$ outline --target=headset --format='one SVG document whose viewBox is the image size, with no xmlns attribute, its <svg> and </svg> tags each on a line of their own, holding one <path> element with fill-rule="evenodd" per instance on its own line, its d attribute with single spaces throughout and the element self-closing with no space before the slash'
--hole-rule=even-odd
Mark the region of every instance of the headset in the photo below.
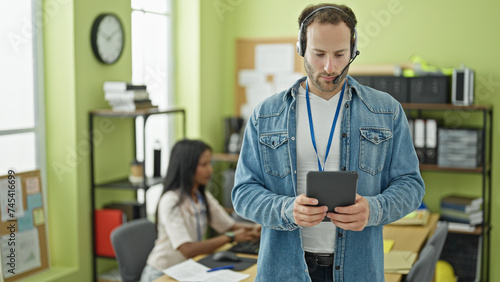
<svg viewBox="0 0 500 282">
<path fill-rule="evenodd" d="M 302 33 L 305 32 L 304 29 L 304 24 L 312 15 L 321 10 L 326 9 L 334 9 L 340 11 L 340 12 L 345 14 L 349 17 L 346 12 L 339 8 L 334 6 L 325 6 L 318 8 L 309 14 L 302 22 L 300 26 L 297 43 L 296 47 L 297 51 L 300 56 L 304 57 L 306 46 L 306 42 L 302 42 L 301 37 L 302 39 Z M 355 39 L 353 46 L 352 47 L 351 59 L 351 63 L 358 54 L 359 56 L 359 52 L 357 49 L 357 44 L 358 40 L 357 31 L 356 27 L 354 27 L 354 31 Z"/>
</svg>

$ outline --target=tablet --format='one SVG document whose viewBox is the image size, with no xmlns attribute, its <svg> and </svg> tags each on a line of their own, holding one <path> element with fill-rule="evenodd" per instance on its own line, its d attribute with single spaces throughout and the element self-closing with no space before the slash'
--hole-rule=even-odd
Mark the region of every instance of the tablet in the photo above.
<svg viewBox="0 0 500 282">
<path fill-rule="evenodd" d="M 319 202 L 318 206 L 328 206 L 328 212 L 334 212 L 334 208 L 338 206 L 348 206 L 354 204 L 355 202 L 357 190 L 358 172 L 354 171 L 309 171 L 306 176 L 306 197 L 317 198 Z M 331 221 L 326 216 L 323 221 Z"/>
</svg>

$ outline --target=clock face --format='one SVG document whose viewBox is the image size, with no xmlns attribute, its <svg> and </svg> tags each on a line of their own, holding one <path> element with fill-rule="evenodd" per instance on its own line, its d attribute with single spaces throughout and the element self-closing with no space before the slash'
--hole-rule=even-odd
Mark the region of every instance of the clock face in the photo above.
<svg viewBox="0 0 500 282">
<path fill-rule="evenodd" d="M 92 47 L 94 54 L 98 59 L 100 61 L 107 64 L 111 64 L 117 61 L 122 54 L 124 43 L 124 34 L 123 27 L 118 17 L 112 14 L 101 14 L 96 19 L 92 27 L 91 38 Z"/>
</svg>

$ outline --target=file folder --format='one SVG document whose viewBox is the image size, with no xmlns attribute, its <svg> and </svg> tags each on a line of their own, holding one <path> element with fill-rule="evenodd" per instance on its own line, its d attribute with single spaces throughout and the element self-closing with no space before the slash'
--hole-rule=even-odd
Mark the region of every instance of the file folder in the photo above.
<svg viewBox="0 0 500 282">
<path fill-rule="evenodd" d="M 434 119 L 427 119 L 425 122 L 425 163 L 428 164 L 437 164 L 437 121 Z"/>
<path fill-rule="evenodd" d="M 426 143 L 425 136 L 425 120 L 423 119 L 415 119 L 414 124 L 414 144 L 416 152 L 418 159 L 421 164 L 425 163 L 425 141 Z"/>
</svg>

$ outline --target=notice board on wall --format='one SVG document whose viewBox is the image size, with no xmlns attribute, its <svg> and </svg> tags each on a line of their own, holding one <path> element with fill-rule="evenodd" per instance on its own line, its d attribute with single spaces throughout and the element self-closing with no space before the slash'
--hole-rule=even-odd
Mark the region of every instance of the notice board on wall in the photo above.
<svg viewBox="0 0 500 282">
<path fill-rule="evenodd" d="M 10 169 L 7 175 L 0 176 L 0 230 L 1 274 L 6 282 L 16 281 L 23 278 L 49 268 L 49 264 L 46 231 L 46 220 L 40 174 L 39 170 L 19 173 Z"/>
<path fill-rule="evenodd" d="M 236 40 L 235 85 L 235 112 L 237 116 L 247 117 L 250 112 L 257 103 L 266 97 L 292 86 L 297 79 L 305 75 L 303 58 L 296 51 L 296 47 L 297 37 L 293 38 L 240 38 Z"/>
</svg>

